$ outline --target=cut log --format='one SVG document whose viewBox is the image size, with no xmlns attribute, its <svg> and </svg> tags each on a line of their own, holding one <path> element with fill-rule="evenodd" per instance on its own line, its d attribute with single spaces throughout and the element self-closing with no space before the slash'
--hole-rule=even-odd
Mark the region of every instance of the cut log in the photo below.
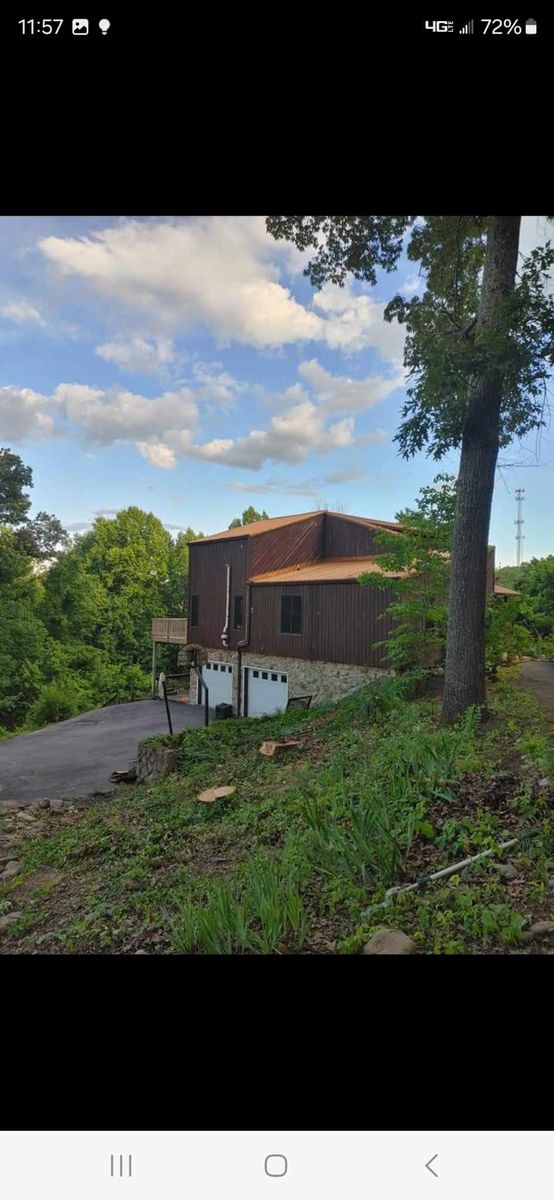
<svg viewBox="0 0 554 1200">
<path fill-rule="evenodd" d="M 236 786 L 225 786 L 223 787 L 217 787 L 206 789 L 197 796 L 197 801 L 204 803 L 212 803 L 219 799 L 229 796 L 236 791 Z"/>
<path fill-rule="evenodd" d="M 285 753 L 290 750 L 301 747 L 304 743 L 299 739 L 291 739 L 281 742 L 270 740 L 264 742 L 259 748 L 259 753 L 267 757 L 273 757 Z"/>
</svg>

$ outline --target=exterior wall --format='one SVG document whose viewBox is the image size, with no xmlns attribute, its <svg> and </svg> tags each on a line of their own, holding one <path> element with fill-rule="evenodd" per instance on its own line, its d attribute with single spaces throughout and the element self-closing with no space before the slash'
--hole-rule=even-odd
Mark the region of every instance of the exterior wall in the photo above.
<svg viewBox="0 0 554 1200">
<path fill-rule="evenodd" d="M 326 559 L 344 557 L 352 557 L 374 555 L 384 552 L 384 547 L 380 546 L 376 540 L 376 535 L 379 531 L 342 517 L 327 513 L 325 517 L 323 544 L 323 557 Z"/>
<path fill-rule="evenodd" d="M 251 629 L 249 650 L 254 653 L 327 662 L 346 663 L 385 668 L 385 651 L 379 648 L 373 649 L 372 643 L 385 639 L 393 626 L 390 616 L 381 616 L 394 598 L 391 589 L 378 589 L 360 586 L 355 580 L 347 583 L 263 584 L 251 586 Z M 303 631 L 301 635 L 280 634 L 281 596 L 287 594 L 302 595 Z"/>
<path fill-rule="evenodd" d="M 234 647 L 244 636 L 244 629 L 235 631 L 233 627 L 233 616 L 234 596 L 240 594 L 246 597 L 246 586 L 248 570 L 248 538 L 236 538 L 225 541 L 199 544 L 191 543 L 189 549 L 189 597 L 195 594 L 199 597 L 199 625 L 195 627 L 189 623 L 189 641 L 206 647 L 221 646 L 221 634 L 225 624 L 226 588 L 226 564 L 231 566 L 231 588 L 229 646 Z"/>
<path fill-rule="evenodd" d="M 287 673 L 289 698 L 298 695 L 313 695 L 312 704 L 338 700 L 366 685 L 389 675 L 390 671 L 366 665 L 320 661 L 311 661 L 283 656 L 269 655 L 244 651 L 242 659 L 242 666 Z M 238 655 L 230 650 L 209 649 L 208 658 L 233 664 L 233 707 L 235 714 L 237 709 Z M 195 679 L 191 685 L 190 702 L 196 703 L 197 695 Z"/>
<path fill-rule="evenodd" d="M 487 576 L 486 589 L 487 595 L 494 593 L 495 571 L 495 547 L 488 546 L 487 555 Z"/>
<path fill-rule="evenodd" d="M 304 521 L 293 524 L 250 538 L 250 575 L 255 575 L 292 566 L 296 564 L 317 561 L 323 557 L 323 544 L 325 516 L 324 512 L 315 512 Z"/>
</svg>

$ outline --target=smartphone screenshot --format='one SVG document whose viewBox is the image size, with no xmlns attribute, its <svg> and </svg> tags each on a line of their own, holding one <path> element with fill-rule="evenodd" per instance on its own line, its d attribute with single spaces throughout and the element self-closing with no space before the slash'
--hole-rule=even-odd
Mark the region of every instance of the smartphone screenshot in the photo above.
<svg viewBox="0 0 554 1200">
<path fill-rule="evenodd" d="M 441 958 L 536 958 L 554 954 L 554 450 L 551 419 L 554 349 L 554 220 L 548 174 L 551 16 L 418 13 L 330 14 L 316 31 L 271 12 L 123 12 L 108 3 L 104 9 L 19 9 L 0 16 L 6 118 L 0 248 L 0 956 L 5 965 L 71 958 L 269 959 L 280 972 L 283 959 Z M 39 1171 L 61 1195 L 81 1189 L 140 1196 L 163 1178 L 170 1192 L 189 1185 L 300 1195 L 311 1182 L 324 1194 L 346 1170 L 391 1189 L 456 1196 L 506 1170 L 505 1189 L 515 1190 L 541 1160 L 509 1134 L 36 1134 L 40 1152 L 20 1166 L 24 1133 L 7 1133 L 2 1144 L 15 1192 L 23 1197 Z"/>
</svg>

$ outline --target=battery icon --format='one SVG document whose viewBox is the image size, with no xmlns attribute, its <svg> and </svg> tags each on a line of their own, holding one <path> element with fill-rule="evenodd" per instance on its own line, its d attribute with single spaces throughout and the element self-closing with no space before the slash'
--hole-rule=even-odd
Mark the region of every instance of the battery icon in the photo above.
<svg viewBox="0 0 554 1200">
<path fill-rule="evenodd" d="M 533 19 L 527 19 L 525 25 L 525 34 L 537 34 L 537 22 Z"/>
</svg>

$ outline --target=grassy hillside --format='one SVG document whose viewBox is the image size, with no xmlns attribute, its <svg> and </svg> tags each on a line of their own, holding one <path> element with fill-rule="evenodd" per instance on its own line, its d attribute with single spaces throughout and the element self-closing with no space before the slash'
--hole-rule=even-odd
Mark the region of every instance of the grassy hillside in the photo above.
<svg viewBox="0 0 554 1200">
<path fill-rule="evenodd" d="M 113 800 L 58 813 L 39 810 L 29 822 L 12 812 L 1 816 L 1 858 L 19 860 L 21 873 L 0 885 L 0 915 L 21 913 L 0 935 L 2 952 L 313 953 L 358 952 L 381 925 L 404 930 L 424 953 L 543 951 L 548 943 L 520 939 L 529 923 L 554 918 L 554 896 L 547 882 L 554 873 L 553 791 L 545 782 L 554 765 L 550 740 L 543 716 L 532 699 L 513 685 L 509 672 L 491 692 L 491 720 L 480 727 L 471 711 L 456 729 L 440 728 L 436 700 L 407 698 L 405 683 L 398 680 L 369 688 L 336 705 L 257 721 L 234 720 L 180 734 L 183 772 L 147 785 L 122 788 Z M 387 908 L 378 908 L 388 886 L 413 880 L 530 829 L 538 834 L 511 853 L 512 879 L 495 870 L 495 857 L 442 883 L 395 898 Z M 265 759 L 257 751 L 264 738 L 301 737 L 303 746 L 283 758 Z M 207 786 L 236 785 L 235 794 L 210 806 L 196 802 L 196 795 Z"/>
</svg>

